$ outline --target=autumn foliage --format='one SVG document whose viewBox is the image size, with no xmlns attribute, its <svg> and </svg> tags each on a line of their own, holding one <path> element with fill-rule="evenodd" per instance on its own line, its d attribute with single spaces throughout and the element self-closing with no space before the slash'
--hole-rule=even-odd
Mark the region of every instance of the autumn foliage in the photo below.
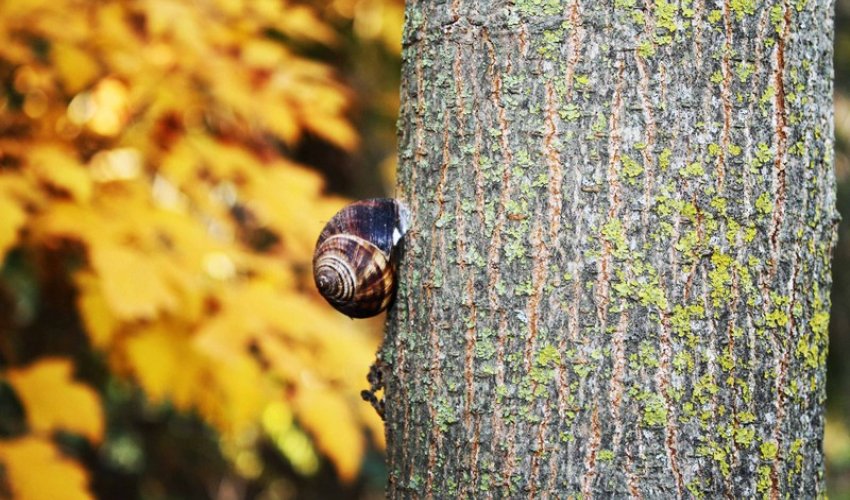
<svg viewBox="0 0 850 500">
<path fill-rule="evenodd" d="M 94 449 L 107 437 L 102 388 L 85 377 L 81 360 L 101 359 L 108 378 L 139 385 L 147 401 L 198 415 L 218 431 L 225 457 L 249 456 L 258 439 L 271 442 L 298 473 L 310 475 L 323 455 L 345 481 L 357 476 L 369 438 L 382 447 L 383 429 L 373 410 L 357 397 L 379 340 L 373 331 L 331 310 L 314 291 L 310 269 L 311 249 L 324 222 L 345 202 L 327 194 L 322 176 L 290 155 L 307 135 L 339 150 L 354 151 L 360 139 L 349 118 L 353 95 L 331 65 L 308 55 L 317 50 L 332 51 L 342 43 L 340 28 L 372 22 L 367 33 L 392 47 L 397 46 L 402 2 L 353 0 L 301 2 L 276 0 L 132 1 L 21 0 L 0 2 L 0 260 L 5 259 L 0 279 L 0 370 L 23 411 L 25 425 L 0 437 L 3 489 L 19 498 L 88 498 L 92 473 L 56 444 L 57 432 L 82 436 Z M 234 466 L 234 471 L 251 475 L 251 460 Z"/>
</svg>

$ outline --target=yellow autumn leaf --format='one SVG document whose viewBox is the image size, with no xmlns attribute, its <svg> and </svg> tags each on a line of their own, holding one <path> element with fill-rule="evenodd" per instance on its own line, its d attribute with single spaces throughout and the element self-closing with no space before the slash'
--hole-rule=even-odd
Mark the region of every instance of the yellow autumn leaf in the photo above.
<svg viewBox="0 0 850 500">
<path fill-rule="evenodd" d="M 181 338 L 181 333 L 169 330 L 168 325 L 154 323 L 130 335 L 125 341 L 123 351 L 129 365 L 129 369 L 146 393 L 153 401 L 162 402 L 170 397 L 179 408 L 186 409 L 191 407 L 194 391 L 199 390 L 195 385 L 198 373 L 202 368 L 202 364 L 192 353 L 186 340 Z"/>
<path fill-rule="evenodd" d="M 75 199 L 84 203 L 90 200 L 92 193 L 92 181 L 86 170 L 76 159 L 73 151 L 55 144 L 45 144 L 31 148 L 28 157 L 28 166 L 41 181 L 57 189 L 68 193 Z"/>
<path fill-rule="evenodd" d="M 318 18 L 313 10 L 306 6 L 297 6 L 293 5 L 287 7 L 286 11 L 278 19 L 276 27 L 284 33 L 297 38 L 302 38 L 330 45 L 336 44 L 337 38 L 336 33 L 332 30 Z"/>
<path fill-rule="evenodd" d="M 289 103 L 284 102 L 279 99 L 270 99 L 268 103 L 259 110 L 259 115 L 263 118 L 264 124 L 268 128 L 285 142 L 291 144 L 295 144 L 300 137 L 300 125 L 295 111 Z"/>
<path fill-rule="evenodd" d="M 323 115 L 308 113 L 304 115 L 305 126 L 321 137 L 343 149 L 350 151 L 354 149 L 358 146 L 359 141 L 357 133 L 348 121 L 337 117 L 332 114 Z"/>
<path fill-rule="evenodd" d="M 57 239 L 67 238 L 74 239 L 85 239 L 97 231 L 106 237 L 108 233 L 103 226 L 101 218 L 98 214 L 90 209 L 72 202 L 57 201 L 52 204 L 51 210 L 32 218 L 31 222 L 33 239 L 41 243 L 51 243 Z"/>
<path fill-rule="evenodd" d="M 311 343 L 310 335 L 298 326 L 311 322 L 310 312 L 290 306 L 292 294 L 274 288 L 266 283 L 252 283 L 248 285 L 233 285 L 232 290 L 222 293 L 219 313 L 204 323 L 193 339 L 194 347 L 220 362 L 232 362 L 241 357 L 245 358 L 249 345 L 253 344 L 271 372 L 284 382 L 297 383 L 302 375 L 309 367 L 301 350 Z"/>
<path fill-rule="evenodd" d="M 248 41 L 242 46 L 241 53 L 241 60 L 251 67 L 256 67 L 266 69 L 273 69 L 279 64 L 285 53 L 284 47 L 280 44 L 269 40 L 257 39 Z"/>
<path fill-rule="evenodd" d="M 0 263 L 6 253 L 18 240 L 19 231 L 26 221 L 26 213 L 16 200 L 5 196 L 0 196 Z"/>
<path fill-rule="evenodd" d="M 329 218 L 343 205 L 342 200 L 335 200 L 331 210 L 325 210 L 321 203 L 317 201 L 317 194 L 321 186 L 321 180 L 315 173 L 293 164 L 280 162 L 275 168 L 271 168 L 245 186 L 244 191 L 253 201 L 258 217 L 281 234 L 295 255 L 302 255 L 307 261 L 311 258 L 314 245 L 322 228 Z M 292 193 L 288 196 L 281 196 L 282 192 Z M 293 224 L 292 220 L 297 220 L 298 224 Z"/>
<path fill-rule="evenodd" d="M 0 463 L 3 467 L 13 498 L 24 500 L 85 500 L 94 498 L 88 490 L 88 473 L 80 464 L 62 455 L 54 444 L 48 440 L 38 437 L 28 436 L 20 438 L 0 441 Z M 73 406 L 68 405 L 65 411 Z"/>
<path fill-rule="evenodd" d="M 294 398 L 293 408 L 300 423 L 314 438 L 318 447 L 334 464 L 342 481 L 350 481 L 354 479 L 359 470 L 365 448 L 365 442 L 363 432 L 348 402 L 338 393 L 318 383 L 308 384 L 303 385 Z"/>
<path fill-rule="evenodd" d="M 170 400 L 183 411 L 195 409 L 223 432 L 238 432 L 259 419 L 264 406 L 269 399 L 262 372 L 247 354 L 247 346 L 237 346 L 233 349 L 219 349 L 217 345 L 199 345 L 193 341 L 193 336 L 178 331 L 173 324 L 153 324 L 139 330 L 126 339 L 126 354 L 130 369 L 149 397 L 154 401 L 160 402 Z"/>
<path fill-rule="evenodd" d="M 56 43 L 51 48 L 51 58 L 68 93 L 74 94 L 85 88 L 96 79 L 100 71 L 99 65 L 89 52 L 83 50 L 73 45 L 65 43 Z"/>
<path fill-rule="evenodd" d="M 270 381 L 264 378 L 260 367 L 251 359 L 243 353 L 243 355 L 231 361 L 211 358 L 208 363 L 211 368 L 211 376 L 215 390 L 208 395 L 216 395 L 212 400 L 212 411 L 207 416 L 211 421 L 219 423 L 219 427 L 226 433 L 238 433 L 259 420 L 266 404 L 270 398 L 269 390 Z M 201 405 L 202 411 L 205 406 Z"/>
<path fill-rule="evenodd" d="M 95 347 L 102 349 L 106 349 L 117 331 L 122 324 L 116 319 L 100 289 L 99 282 L 96 276 L 88 272 L 80 272 L 76 277 L 78 293 L 77 298 L 77 305 L 85 325 L 88 338 Z"/>
<path fill-rule="evenodd" d="M 173 182 L 178 186 L 194 181 L 194 177 L 197 172 L 197 165 L 201 160 L 198 149 L 195 144 L 195 141 L 203 141 L 207 139 L 202 136 L 193 140 L 194 133 L 182 138 L 174 145 L 170 149 L 159 163 L 158 172 Z"/>
<path fill-rule="evenodd" d="M 179 305 L 179 297 L 153 261 L 140 252 L 122 245 L 104 243 L 91 247 L 90 256 L 93 268 L 101 280 L 104 297 L 110 308 L 117 317 L 124 320 L 145 319 L 152 319 L 162 312 L 175 310 Z"/>
<path fill-rule="evenodd" d="M 98 396 L 91 388 L 72 379 L 73 366 L 70 360 L 59 358 L 43 358 L 28 367 L 9 370 L 6 375 L 24 407 L 28 425 L 32 431 L 48 433 L 58 430 L 68 431 L 80 434 L 97 443 L 102 439 L 104 428 L 104 417 Z"/>
<path fill-rule="evenodd" d="M 333 380 L 345 379 L 352 373 L 358 374 L 357 383 L 364 382 L 369 365 L 374 361 L 375 353 L 378 347 L 378 339 L 369 335 L 353 326 L 349 326 L 345 323 L 351 323 L 350 319 L 341 314 L 328 315 L 323 313 L 326 305 L 314 302 L 308 306 L 317 320 L 306 331 L 314 341 L 315 364 L 318 372 L 328 379 Z M 304 298 L 300 300 L 307 302 Z"/>
<path fill-rule="evenodd" d="M 400 55 L 402 46 L 402 27 L 404 23 L 404 4 L 403 0 L 396 0 L 386 7 L 384 11 L 384 16 L 381 33 L 381 37 L 386 47 L 395 54 Z"/>
</svg>

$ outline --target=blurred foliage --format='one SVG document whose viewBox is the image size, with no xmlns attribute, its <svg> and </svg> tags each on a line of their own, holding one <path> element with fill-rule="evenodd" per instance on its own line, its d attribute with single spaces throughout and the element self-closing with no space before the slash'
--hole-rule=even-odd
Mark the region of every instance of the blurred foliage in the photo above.
<svg viewBox="0 0 850 500">
<path fill-rule="evenodd" d="M 33 498 L 255 496 L 274 498 L 353 491 L 378 473 L 362 473 L 364 457 L 383 447 L 383 427 L 373 410 L 358 397 L 378 343 L 376 323 L 355 323 L 332 310 L 314 291 L 310 269 L 313 243 L 324 223 L 345 201 L 329 194 L 322 177 L 391 157 L 394 143 L 362 143 L 356 128 L 377 129 L 397 111 L 397 76 L 370 88 L 373 100 L 355 100 L 370 70 L 353 62 L 362 59 L 397 74 L 402 0 L 272 0 L 148 1 L 2 0 L 0 4 L 0 337 L 0 497 Z"/>
</svg>

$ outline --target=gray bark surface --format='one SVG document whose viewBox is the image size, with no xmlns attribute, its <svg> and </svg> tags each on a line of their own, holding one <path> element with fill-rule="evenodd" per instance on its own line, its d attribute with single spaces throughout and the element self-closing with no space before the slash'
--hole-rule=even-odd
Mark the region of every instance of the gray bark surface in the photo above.
<svg viewBox="0 0 850 500">
<path fill-rule="evenodd" d="M 399 197 L 409 205 L 413 219 L 399 268 L 400 285 L 381 355 L 387 366 L 386 413 L 390 498 L 618 497 L 809 498 L 824 495 L 822 440 L 831 256 L 836 216 L 832 167 L 832 4 L 824 0 L 681 0 L 592 2 L 587 0 L 423 0 L 407 2 L 400 130 Z"/>
</svg>

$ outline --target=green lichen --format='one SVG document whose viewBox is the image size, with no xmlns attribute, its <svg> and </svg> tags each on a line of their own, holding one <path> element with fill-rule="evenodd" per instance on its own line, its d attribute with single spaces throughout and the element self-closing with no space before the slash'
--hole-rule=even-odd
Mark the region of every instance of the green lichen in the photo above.
<svg viewBox="0 0 850 500">
<path fill-rule="evenodd" d="M 766 105 L 770 103 L 775 95 L 775 88 L 772 86 L 768 86 L 762 94 L 759 100 L 759 104 L 762 109 L 765 110 Z"/>
<path fill-rule="evenodd" d="M 701 162 L 696 161 L 679 170 L 680 175 L 684 177 L 693 177 L 706 175 Z"/>
<path fill-rule="evenodd" d="M 704 319 L 705 315 L 705 311 L 702 305 L 698 304 L 694 304 L 686 305 L 676 304 L 673 309 L 670 322 L 673 332 L 682 337 L 692 335 L 692 322 L 700 319 Z"/>
<path fill-rule="evenodd" d="M 619 296 L 637 301 L 644 306 L 652 305 L 662 310 L 667 310 L 667 300 L 663 290 L 659 286 L 657 275 L 652 274 L 648 277 L 642 277 L 638 280 L 625 280 L 622 271 L 618 271 L 618 278 L 620 281 L 611 286 Z M 632 267 L 640 266 L 640 262 L 635 262 Z"/>
<path fill-rule="evenodd" d="M 777 455 L 778 451 L 778 446 L 776 442 L 770 441 L 764 441 L 760 446 L 760 452 L 763 459 L 767 461 L 771 461 L 775 459 Z"/>
<path fill-rule="evenodd" d="M 802 471 L 802 467 L 805 459 L 803 452 L 801 451 L 805 442 L 802 438 L 797 438 L 792 444 L 790 448 L 789 454 L 793 457 L 794 468 L 792 471 L 793 473 L 798 474 Z"/>
<path fill-rule="evenodd" d="M 727 459 L 728 452 L 718 443 L 712 441 L 706 444 L 698 446 L 695 453 L 699 456 L 709 457 L 713 459 L 718 465 L 722 474 L 726 477 L 728 477 L 730 473 L 730 466 Z"/>
<path fill-rule="evenodd" d="M 766 465 L 762 465 L 757 468 L 757 473 L 758 481 L 757 479 L 756 489 L 758 493 L 765 493 L 770 487 L 772 483 L 771 478 L 771 468 Z"/>
<path fill-rule="evenodd" d="M 497 346 L 492 340 L 488 339 L 478 339 L 475 344 L 475 351 L 476 357 L 482 360 L 486 360 L 493 359 L 497 351 Z"/>
<path fill-rule="evenodd" d="M 728 352 L 719 357 L 719 363 L 722 369 L 727 372 L 732 370 L 735 366 L 735 362 L 734 357 Z"/>
<path fill-rule="evenodd" d="M 707 404 L 714 395 L 718 393 L 719 387 L 715 384 L 711 374 L 704 374 L 697 382 L 694 386 L 693 395 L 693 399 L 702 404 Z"/>
<path fill-rule="evenodd" d="M 746 424 L 755 422 L 756 418 L 754 414 L 750 412 L 746 411 L 738 414 L 738 418 L 739 422 Z"/>
<path fill-rule="evenodd" d="M 656 50 L 654 45 L 652 41 L 648 40 L 644 40 L 639 44 L 637 48 L 637 52 L 642 58 L 646 58 L 650 57 L 654 55 Z"/>
<path fill-rule="evenodd" d="M 644 172 L 643 166 L 638 163 L 627 155 L 623 154 L 620 159 L 622 167 L 621 171 L 626 178 L 628 183 L 632 184 L 636 184 L 636 178 Z"/>
<path fill-rule="evenodd" d="M 705 493 L 701 490 L 702 484 L 702 480 L 698 479 L 694 479 L 696 480 L 691 481 L 686 484 L 686 487 L 693 497 L 700 499 L 705 497 Z"/>
<path fill-rule="evenodd" d="M 643 412 L 643 424 L 648 427 L 659 427 L 665 425 L 667 420 L 668 410 L 665 404 L 664 399 L 661 395 L 656 394 L 652 395 L 646 400 Z"/>
<path fill-rule="evenodd" d="M 491 477 L 489 473 L 481 473 L 479 481 L 479 491 L 486 492 L 490 491 L 491 487 L 490 485 L 491 481 Z"/>
<path fill-rule="evenodd" d="M 514 296 L 530 296 L 534 294 L 534 289 L 533 284 L 531 280 L 526 280 L 525 282 L 517 284 L 514 290 Z"/>
<path fill-rule="evenodd" d="M 763 192 L 757 199 L 755 203 L 756 208 L 758 212 L 764 215 L 771 213 L 773 210 L 773 202 L 769 193 Z"/>
<path fill-rule="evenodd" d="M 765 323 L 767 326 L 775 328 L 780 327 L 784 327 L 789 323 L 789 318 L 787 314 L 783 310 L 779 309 L 772 309 L 765 317 Z"/>
<path fill-rule="evenodd" d="M 483 255 L 480 254 L 476 248 L 470 247 L 464 257 L 464 262 L 470 263 L 476 267 L 480 268 L 484 268 L 486 265 L 486 260 Z"/>
<path fill-rule="evenodd" d="M 538 366 L 559 365 L 561 360 L 560 353 L 555 345 L 546 345 L 540 349 L 537 356 L 536 363 Z"/>
<path fill-rule="evenodd" d="M 596 115 L 596 119 L 591 125 L 591 131 L 595 134 L 602 134 L 606 130 L 608 122 L 604 114 L 600 113 Z"/>
<path fill-rule="evenodd" d="M 744 448 L 750 448 L 754 442 L 755 436 L 755 430 L 751 428 L 747 427 L 738 427 L 734 433 L 734 440 L 737 445 Z"/>
<path fill-rule="evenodd" d="M 509 264 L 515 260 L 520 260 L 524 258 L 528 249 L 527 237 L 528 229 L 528 224 L 527 220 L 523 220 L 520 224 L 508 226 L 506 230 L 508 240 L 505 246 L 505 254 Z"/>
<path fill-rule="evenodd" d="M 739 21 L 743 20 L 745 15 L 752 15 L 755 13 L 756 5 L 757 5 L 755 0 L 731 0 L 730 7 L 735 14 L 736 19 Z"/>
<path fill-rule="evenodd" d="M 453 222 L 456 216 L 452 213 L 444 212 L 440 217 L 434 224 L 436 228 L 442 228 Z"/>
<path fill-rule="evenodd" d="M 635 24 L 642 26 L 646 24 L 646 20 L 643 11 L 635 9 L 630 12 L 630 16 Z"/>
<path fill-rule="evenodd" d="M 670 165 L 670 158 L 673 152 L 668 148 L 664 148 L 659 155 L 658 159 L 658 163 L 659 167 L 662 171 L 666 170 Z"/>
<path fill-rule="evenodd" d="M 682 423 L 689 423 L 696 416 L 696 412 L 693 403 L 689 402 L 686 402 L 682 405 L 679 416 L 679 421 Z"/>
<path fill-rule="evenodd" d="M 666 29 L 672 33 L 678 29 L 676 23 L 676 16 L 679 8 L 674 4 L 663 0 L 655 0 L 655 8 L 654 12 L 657 27 Z"/>
<path fill-rule="evenodd" d="M 657 214 L 662 217 L 666 217 L 672 214 L 673 204 L 671 198 L 664 194 L 661 194 L 655 197 L 655 204 L 654 209 Z"/>
<path fill-rule="evenodd" d="M 804 156 L 807 151 L 806 143 L 802 141 L 798 141 L 789 148 L 788 152 L 793 155 L 800 156 Z"/>
<path fill-rule="evenodd" d="M 754 64 L 744 61 L 740 61 L 736 67 L 736 73 L 741 83 L 745 83 L 750 76 L 754 71 L 755 67 Z"/>
<path fill-rule="evenodd" d="M 721 252 L 712 253 L 711 262 L 714 268 L 709 271 L 709 279 L 712 302 L 715 307 L 719 306 L 732 298 L 732 294 L 730 289 L 732 278 L 730 271 L 730 267 L 733 261 L 732 257 Z"/>
<path fill-rule="evenodd" d="M 723 76 L 720 70 L 715 70 L 711 75 L 709 79 L 712 83 L 717 84 L 721 83 L 723 80 Z"/>
<path fill-rule="evenodd" d="M 628 254 L 628 248 L 625 235 L 625 231 L 621 221 L 618 219 L 611 219 L 602 227 L 601 231 L 603 239 L 609 243 L 613 248 L 613 255 L 618 258 L 625 258 Z"/>
<path fill-rule="evenodd" d="M 673 359 L 672 364 L 675 370 L 680 373 L 688 373 L 694 369 L 694 362 L 693 358 L 689 352 L 685 351 L 680 351 L 674 355 Z"/>
<path fill-rule="evenodd" d="M 770 21 L 773 26 L 776 33 L 781 36 L 784 32 L 785 21 L 785 17 L 784 10 L 782 5 L 774 5 L 770 10 Z"/>
<path fill-rule="evenodd" d="M 562 119 L 571 122 L 576 120 L 581 117 L 580 108 L 575 104 L 571 103 L 566 105 L 561 109 L 559 110 L 559 114 Z"/>
<path fill-rule="evenodd" d="M 721 10 L 716 9 L 709 11 L 708 19 L 711 24 L 715 24 L 719 22 L 723 15 Z"/>
<path fill-rule="evenodd" d="M 575 365 L 574 364 L 573 368 L 578 377 L 583 379 L 587 377 L 590 372 L 592 368 L 590 363 L 579 363 Z"/>
<path fill-rule="evenodd" d="M 713 208 L 718 211 L 719 215 L 720 214 L 725 216 L 728 204 L 728 199 L 721 197 L 716 197 L 711 200 L 710 205 Z"/>
<path fill-rule="evenodd" d="M 647 341 L 643 341 L 639 346 L 638 357 L 642 366 L 650 368 L 657 368 L 659 365 L 659 360 L 657 352 L 653 344 Z"/>
</svg>

